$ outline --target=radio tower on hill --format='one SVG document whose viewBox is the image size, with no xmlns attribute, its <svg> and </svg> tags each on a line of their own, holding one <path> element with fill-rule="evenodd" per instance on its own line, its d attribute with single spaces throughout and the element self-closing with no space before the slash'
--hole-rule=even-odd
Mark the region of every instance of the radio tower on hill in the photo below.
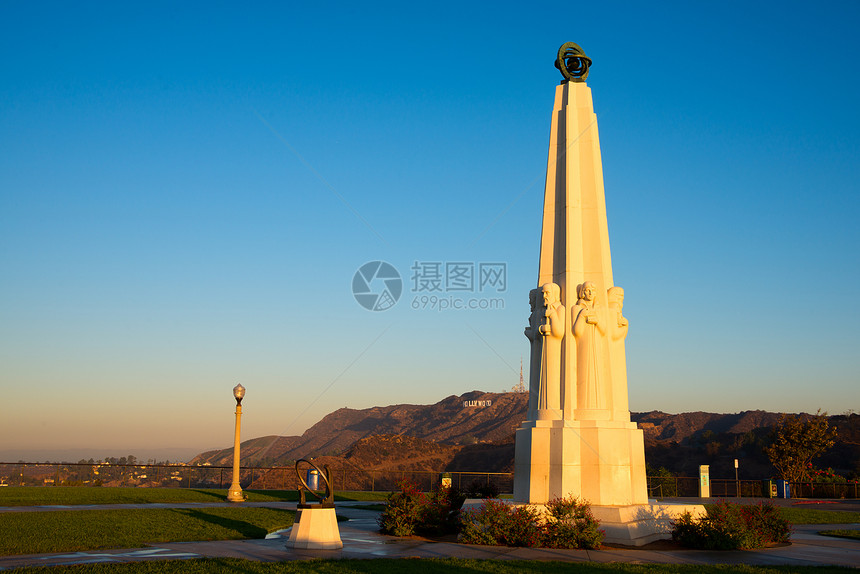
<svg viewBox="0 0 860 574">
<path fill-rule="evenodd" d="M 512 388 L 512 392 L 519 393 L 523 393 L 528 392 L 524 384 L 523 369 L 522 357 L 521 360 L 519 383 Z"/>
</svg>

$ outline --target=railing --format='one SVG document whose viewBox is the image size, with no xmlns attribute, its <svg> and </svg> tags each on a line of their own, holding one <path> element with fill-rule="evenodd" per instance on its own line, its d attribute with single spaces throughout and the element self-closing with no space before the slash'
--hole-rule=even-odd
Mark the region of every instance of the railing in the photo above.
<svg viewBox="0 0 860 574">
<path fill-rule="evenodd" d="M 770 498 L 768 480 L 748 480 L 718 479 L 710 478 L 710 494 L 712 498 L 752 497 L 757 498 Z M 835 483 L 805 483 L 790 483 L 791 498 L 860 498 L 860 483 L 855 482 Z M 649 497 L 661 498 L 666 497 L 699 497 L 699 479 L 695 477 L 647 477 Z"/>
<path fill-rule="evenodd" d="M 68 463 L 14 463 L 0 463 L 0 486 L 116 486 L 137 487 L 228 488 L 232 480 L 232 466 L 135 465 Z M 445 472 L 344 469 L 332 469 L 334 489 L 345 491 L 393 491 L 400 481 L 408 480 L 429 491 L 441 483 L 442 475 L 450 475 L 453 485 L 462 490 L 474 490 L 485 486 L 504 494 L 513 493 L 513 473 L 473 472 L 454 471 Z M 293 466 L 285 467 L 241 467 L 240 472 L 240 484 L 243 489 L 272 489 L 297 490 L 298 483 Z M 648 477 L 648 496 L 654 498 L 699 497 L 699 477 Z M 792 498 L 860 498 L 860 486 L 857 482 L 835 483 L 805 483 L 790 484 Z M 753 480 L 712 479 L 710 483 L 711 497 L 720 498 L 743 497 L 769 497 L 767 481 Z"/>
<path fill-rule="evenodd" d="M 0 463 L 0 485 L 19 486 L 115 486 L 138 487 L 215 488 L 227 488 L 232 480 L 232 466 L 194 466 L 157 464 L 135 465 L 68 463 L 26 463 Z M 442 474 L 450 475 L 453 484 L 461 489 L 491 487 L 502 493 L 513 493 L 513 473 L 506 473 L 453 471 L 447 472 L 343 469 L 332 469 L 333 489 L 357 491 L 392 491 L 400 481 L 408 480 L 429 491 L 441 482 Z M 240 467 L 240 484 L 243 489 L 273 489 L 298 490 L 298 481 L 293 466 L 285 467 Z"/>
<path fill-rule="evenodd" d="M 859 498 L 858 491 L 860 486 L 857 482 L 841 483 L 791 483 L 791 494 L 792 498 Z"/>
</svg>

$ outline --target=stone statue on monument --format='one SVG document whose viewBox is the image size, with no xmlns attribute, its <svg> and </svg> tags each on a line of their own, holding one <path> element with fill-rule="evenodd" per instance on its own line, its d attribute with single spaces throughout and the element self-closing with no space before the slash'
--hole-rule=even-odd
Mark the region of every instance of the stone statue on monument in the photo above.
<svg viewBox="0 0 860 574">
<path fill-rule="evenodd" d="M 624 292 L 623 288 L 615 286 L 607 290 L 607 299 L 610 312 L 610 336 L 613 341 L 622 340 L 627 337 L 628 326 L 628 322 L 626 318 L 622 316 Z"/>
<path fill-rule="evenodd" d="M 617 420 L 629 420 L 626 362 L 624 343 L 628 332 L 629 321 L 622 315 L 624 292 L 623 288 L 615 286 L 607 289 L 607 299 L 609 311 L 608 323 L 609 335 L 610 377 L 612 388 L 612 402 L 613 418 Z"/>
<path fill-rule="evenodd" d="M 538 418 L 557 417 L 561 407 L 561 342 L 565 332 L 566 315 L 565 308 L 560 301 L 560 287 L 554 283 L 546 283 L 541 288 L 544 304 L 544 321 L 539 326 L 539 333 L 541 337 L 542 354 L 540 364 L 540 388 L 538 404 Z"/>
<path fill-rule="evenodd" d="M 578 286 L 577 294 L 579 298 L 572 312 L 572 330 L 576 343 L 577 398 L 579 409 L 596 409 L 605 408 L 602 398 L 605 373 L 603 368 L 604 352 L 603 340 L 606 334 L 606 324 L 602 319 L 597 300 L 597 292 L 595 284 L 589 280 Z"/>
<path fill-rule="evenodd" d="M 544 317 L 544 309 L 542 304 L 539 300 L 540 290 L 536 288 L 529 291 L 530 314 L 528 326 L 524 328 L 524 333 L 530 342 L 529 389 L 528 420 L 532 420 L 536 417 L 539 390 L 540 370 L 542 351 L 542 338 L 539 329 Z"/>
</svg>

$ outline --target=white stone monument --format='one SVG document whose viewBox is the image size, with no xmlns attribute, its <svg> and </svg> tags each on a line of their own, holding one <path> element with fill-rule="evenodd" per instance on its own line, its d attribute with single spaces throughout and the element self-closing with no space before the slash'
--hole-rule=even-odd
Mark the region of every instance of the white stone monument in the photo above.
<svg viewBox="0 0 860 574">
<path fill-rule="evenodd" d="M 543 504 L 553 499 L 573 495 L 586 499 L 607 533 L 606 541 L 638 545 L 669 536 L 669 519 L 687 509 L 698 515 L 703 507 L 648 504 L 643 434 L 630 419 L 624 344 L 628 329 L 627 319 L 622 315 L 623 289 L 614 286 L 612 271 L 598 130 L 590 89 L 585 82 L 591 61 L 577 44 L 567 43 L 560 48 L 556 64 L 566 79 L 555 90 L 545 191 L 537 289 L 530 292 L 531 315 L 525 333 L 531 342 L 528 417 L 516 433 L 514 499 L 516 503 Z"/>
</svg>

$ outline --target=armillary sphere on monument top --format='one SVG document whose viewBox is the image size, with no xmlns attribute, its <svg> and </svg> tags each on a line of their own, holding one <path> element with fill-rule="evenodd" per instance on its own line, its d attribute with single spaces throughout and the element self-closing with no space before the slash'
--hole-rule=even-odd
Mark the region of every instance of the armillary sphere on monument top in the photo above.
<svg viewBox="0 0 860 574">
<path fill-rule="evenodd" d="M 583 49 L 577 44 L 573 42 L 566 42 L 558 50 L 555 66 L 562 74 L 566 81 L 580 82 L 584 82 L 588 75 L 589 68 L 593 61 L 587 57 Z"/>
</svg>

